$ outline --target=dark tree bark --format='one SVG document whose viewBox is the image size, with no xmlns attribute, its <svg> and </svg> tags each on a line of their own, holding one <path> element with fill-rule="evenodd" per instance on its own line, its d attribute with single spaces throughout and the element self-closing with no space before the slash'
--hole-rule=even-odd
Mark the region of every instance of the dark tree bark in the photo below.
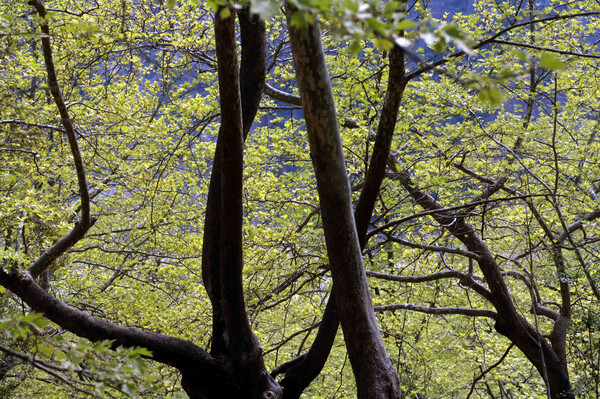
<svg viewBox="0 0 600 399">
<path fill-rule="evenodd" d="M 215 36 L 218 67 L 219 89 L 222 118 L 210 189 L 213 202 L 207 212 L 214 212 L 206 217 L 212 222 L 204 227 L 209 230 L 208 264 L 202 267 L 208 275 L 204 280 L 209 282 L 211 299 L 217 306 L 215 326 L 217 340 L 213 351 L 230 364 L 239 390 L 237 397 L 258 398 L 275 398 L 281 396 L 281 388 L 266 371 L 260 346 L 251 329 L 244 304 L 243 277 L 242 229 L 243 215 L 242 197 L 243 179 L 243 141 L 249 130 L 257 110 L 264 84 L 264 50 L 265 46 L 264 25 L 256 18 L 250 17 L 248 11 L 243 11 L 239 21 L 243 31 L 246 58 L 243 67 L 247 78 L 243 87 L 246 109 L 242 118 L 242 97 L 237 62 L 234 13 L 232 8 L 230 17 L 222 19 L 218 10 L 215 17 Z"/>
<path fill-rule="evenodd" d="M 204 228 L 202 262 L 202 274 L 205 287 L 211 300 L 213 311 L 213 329 L 211 349 L 211 353 L 216 356 L 227 353 L 227 340 L 225 336 L 225 323 L 222 306 L 221 290 L 220 253 L 221 231 L 221 179 L 222 157 L 221 153 L 222 141 L 219 136 L 216 147 L 207 200 L 205 223 Z M 242 50 L 240 72 L 240 85 L 242 108 L 243 137 L 246 138 L 258 110 L 265 84 L 266 62 L 266 37 L 265 24 L 256 16 L 251 15 L 247 6 L 238 12 L 241 35 Z"/>
<path fill-rule="evenodd" d="M 90 214 L 90 199 L 83 162 L 76 137 L 72 119 L 63 98 L 58 81 L 54 65 L 51 45 L 50 30 L 47 22 L 43 20 L 40 26 L 42 34 L 41 36 L 42 48 L 50 92 L 61 117 L 61 121 L 67 136 L 77 176 L 81 205 L 81 216 L 71 231 L 60 239 L 43 253 L 29 268 L 31 275 L 37 278 L 60 256 L 84 237 L 95 221 Z M 40 18 L 44 19 L 47 15 L 46 9 L 41 0 L 33 0 L 29 3 L 34 7 Z"/>
<path fill-rule="evenodd" d="M 293 12 L 288 5 L 288 26 L 295 68 L 306 121 L 312 160 L 316 175 L 328 255 L 332 274 L 335 300 L 357 386 L 358 398 L 400 398 L 400 385 L 398 376 L 385 350 L 371 302 L 352 210 L 351 194 L 337 121 L 332 91 L 322 47 L 320 28 L 318 21 L 303 28 L 295 28 L 289 22 Z"/>
<path fill-rule="evenodd" d="M 494 256 L 472 227 L 466 221 L 463 215 L 440 212 L 431 214 L 433 218 L 466 246 L 468 250 L 478 255 L 478 265 L 483 274 L 492 295 L 488 298 L 497 312 L 495 328 L 499 333 L 505 336 L 521 350 L 547 383 L 552 399 L 575 399 L 574 394 L 571 389 L 568 372 L 565 365 L 563 349 L 560 345 L 560 341 L 552 342 L 552 333 L 564 337 L 568 323 L 564 323 L 568 315 L 557 315 L 554 328 L 550 337 L 551 343 L 519 313 L 515 307 L 505 282 L 500 268 L 496 262 Z M 397 177 L 413 200 L 426 210 L 439 210 L 444 208 L 434 198 L 420 190 L 413 182 L 408 172 L 400 172 Z"/>
<path fill-rule="evenodd" d="M 395 47 L 390 51 L 389 58 L 390 62 L 387 87 L 375 141 L 367 173 L 357 206 L 354 212 L 354 218 L 361 250 L 365 247 L 367 240 L 367 232 L 381 185 L 385 176 L 386 167 L 390 152 L 391 144 L 397 119 L 399 106 L 407 83 L 405 76 L 404 51 L 399 47 Z M 284 399 L 298 399 L 302 393 L 320 373 L 324 366 L 334 342 L 339 322 L 335 300 L 335 295 L 333 291 L 329 297 L 317 335 L 308 352 L 274 370 L 273 375 L 285 374 L 285 378 L 280 382 L 284 389 Z"/>
</svg>

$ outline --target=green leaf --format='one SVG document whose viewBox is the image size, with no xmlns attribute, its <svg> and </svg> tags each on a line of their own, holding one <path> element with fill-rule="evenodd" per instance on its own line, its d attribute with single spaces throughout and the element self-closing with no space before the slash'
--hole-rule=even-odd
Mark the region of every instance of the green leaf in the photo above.
<svg viewBox="0 0 600 399">
<path fill-rule="evenodd" d="M 448 45 L 446 41 L 443 37 L 441 37 L 432 45 L 434 46 L 431 46 L 436 52 L 441 53 L 445 51 L 447 49 Z"/>
<path fill-rule="evenodd" d="M 375 32 L 379 33 L 380 34 L 385 34 L 387 25 L 381 21 L 377 18 L 367 18 L 366 21 L 367 25 Z"/>
<path fill-rule="evenodd" d="M 386 39 L 383 39 L 377 38 L 373 40 L 376 47 L 377 48 L 383 51 L 389 51 L 394 47 L 393 43 Z"/>
<path fill-rule="evenodd" d="M 360 41 L 359 39 L 355 39 L 351 44 L 349 48 L 349 51 L 352 56 L 358 56 L 362 50 L 362 46 Z"/>
<path fill-rule="evenodd" d="M 137 347 L 135 348 L 129 352 L 129 356 L 131 357 L 136 356 L 141 356 L 152 357 L 153 355 L 153 353 L 147 349 L 142 347 Z"/>
<path fill-rule="evenodd" d="M 291 18 L 290 23 L 294 28 L 301 28 L 306 26 L 312 22 L 313 16 L 312 19 L 310 14 L 306 12 L 297 10 L 293 14 Z"/>
<path fill-rule="evenodd" d="M 251 0 L 251 12 L 260 16 L 261 19 L 266 20 L 272 17 L 276 13 L 279 8 L 279 4 L 277 1 L 269 0 Z"/>
<path fill-rule="evenodd" d="M 492 87 L 487 87 L 481 90 L 480 91 L 478 96 L 482 101 L 490 104 L 491 106 L 496 107 L 501 106 L 504 100 L 501 90 L 495 86 L 490 86 Z"/>
<path fill-rule="evenodd" d="M 121 386 L 121 390 L 129 396 L 131 397 L 135 397 L 137 393 L 137 389 L 136 384 L 132 382 L 127 382 L 129 383 L 126 383 Z"/>
<path fill-rule="evenodd" d="M 531 56 L 530 54 L 523 51 L 517 49 L 513 49 L 512 51 L 511 49 L 511 53 L 520 60 L 524 62 L 530 62 L 531 58 Z"/>
<path fill-rule="evenodd" d="M 357 13 L 359 10 L 359 4 L 356 2 L 352 0 L 343 0 L 343 3 L 344 7 L 354 13 Z"/>
<path fill-rule="evenodd" d="M 411 20 L 409 20 L 405 19 L 396 25 L 396 29 L 401 30 L 406 30 L 414 27 L 417 26 L 417 23 Z"/>
<path fill-rule="evenodd" d="M 467 37 L 466 36 L 459 27 L 455 24 L 446 24 L 446 25 L 442 27 L 442 30 L 450 37 L 454 39 L 458 39 L 463 40 Z"/>
<path fill-rule="evenodd" d="M 564 68 L 566 64 L 560 60 L 558 55 L 553 53 L 547 52 L 543 52 L 540 57 L 540 61 L 539 65 L 544 68 L 548 70 L 553 71 L 560 70 Z"/>
</svg>

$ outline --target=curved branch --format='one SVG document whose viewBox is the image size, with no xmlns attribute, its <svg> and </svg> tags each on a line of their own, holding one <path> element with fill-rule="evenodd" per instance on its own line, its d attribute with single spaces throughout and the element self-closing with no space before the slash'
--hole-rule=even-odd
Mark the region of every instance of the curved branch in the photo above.
<svg viewBox="0 0 600 399">
<path fill-rule="evenodd" d="M 389 281 L 392 281 L 408 283 L 417 283 L 433 281 L 449 278 L 454 278 L 459 279 L 461 284 L 472 289 L 482 297 L 492 303 L 492 293 L 482 285 L 476 282 L 474 276 L 472 275 L 452 270 L 418 276 L 405 276 L 393 275 L 385 273 L 370 271 L 366 271 L 367 276 Z"/>
<path fill-rule="evenodd" d="M 375 312 L 383 312 L 399 310 L 406 310 L 435 315 L 461 315 L 477 317 L 488 317 L 494 319 L 496 319 L 498 315 L 495 311 L 484 309 L 478 309 L 455 307 L 447 307 L 441 308 L 421 306 L 407 303 L 402 303 L 398 304 L 377 306 L 374 307 Z"/>
<path fill-rule="evenodd" d="M 298 95 L 291 94 L 276 88 L 267 83 L 265 83 L 264 89 L 264 93 L 270 97 L 276 100 L 301 107 L 302 103 L 300 96 Z"/>
<path fill-rule="evenodd" d="M 536 368 L 543 377 L 547 376 L 552 397 L 556 398 L 562 395 L 567 398 L 574 399 L 567 369 L 563 368 L 560 355 L 549 344 L 533 326 L 519 314 L 514 304 L 500 269 L 492 253 L 470 225 L 462 218 L 443 212 L 439 212 L 432 215 L 436 221 L 464 244 L 471 251 L 479 255 L 478 265 L 484 276 L 488 286 L 493 295 L 490 300 L 497 312 L 496 322 L 494 326 L 497 331 L 508 338 L 520 349 Z M 444 209 L 433 197 L 423 192 L 414 183 L 408 172 L 404 172 L 399 175 L 401 184 L 417 204 L 427 210 L 439 210 Z M 555 324 L 553 332 L 563 332 L 568 324 L 565 317 L 561 317 Z M 562 323 L 557 329 L 558 321 Z"/>
<path fill-rule="evenodd" d="M 188 341 L 164 335 L 116 325 L 110 322 L 96 318 L 84 312 L 74 308 L 59 300 L 40 287 L 26 271 L 16 271 L 10 274 L 0 270 L 0 284 L 15 294 L 31 307 L 34 311 L 42 313 L 45 317 L 67 330 L 77 335 L 95 342 L 102 340 L 114 340 L 114 346 L 135 347 L 143 347 L 153 352 L 153 360 L 179 368 L 194 365 L 201 368 L 210 368 L 215 366 L 212 357 L 204 350 Z"/>
<path fill-rule="evenodd" d="M 90 201 L 83 162 L 78 145 L 74 127 L 66 105 L 61 94 L 54 65 L 51 46 L 49 26 L 46 19 L 47 13 L 44 5 L 41 0 L 29 1 L 35 8 L 42 21 L 40 25 L 42 33 L 41 37 L 42 49 L 48 77 L 49 88 L 61 117 L 61 121 L 65 129 L 75 166 L 81 199 L 81 218 L 75 225 L 72 230 L 60 239 L 43 253 L 32 265 L 28 270 L 35 279 L 55 260 L 81 239 L 95 222 L 90 216 Z"/>
<path fill-rule="evenodd" d="M 389 235 L 388 234 L 388 239 L 399 244 L 413 248 L 420 249 L 428 251 L 448 253 L 456 254 L 464 256 L 470 258 L 474 260 L 479 260 L 480 257 L 476 254 L 472 252 L 459 249 L 459 248 L 450 247 L 435 245 L 430 245 L 417 243 L 405 240 Z"/>
</svg>

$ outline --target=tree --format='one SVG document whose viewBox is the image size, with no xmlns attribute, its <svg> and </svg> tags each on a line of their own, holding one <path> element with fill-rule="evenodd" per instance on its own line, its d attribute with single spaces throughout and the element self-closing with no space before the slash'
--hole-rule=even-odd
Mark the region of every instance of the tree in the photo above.
<svg viewBox="0 0 600 399">
<path fill-rule="evenodd" d="M 25 272 L 15 266 L 1 275 L 2 284 L 39 312 L 63 328 L 94 341 L 111 339 L 115 346 L 141 346 L 152 351 L 154 360 L 176 367 L 182 374 L 182 385 L 190 397 L 237 397 L 270 398 L 282 397 L 282 389 L 266 371 L 258 342 L 252 333 L 245 309 L 242 274 L 242 218 L 243 137 L 247 135 L 260 100 L 264 78 L 264 24 L 246 11 L 239 13 L 244 48 L 242 66 L 244 77 L 240 96 L 233 9 L 229 6 L 218 8 L 215 19 L 215 36 L 221 110 L 222 118 L 207 203 L 207 217 L 203 265 L 204 278 L 214 309 L 214 340 L 210 354 L 190 342 L 156 334 L 128 329 L 92 317 L 55 299 L 34 281 L 54 260 L 83 238 L 95 221 L 90 217 L 90 197 L 73 122 L 62 96 L 55 70 L 46 7 L 38 0 L 32 4 L 41 20 L 42 46 L 50 90 L 68 137 L 79 185 L 81 216 L 72 230 L 49 248 Z M 323 215 L 330 221 L 325 222 L 328 240 L 335 240 L 335 230 L 345 228 L 344 240 L 330 243 L 330 255 L 340 282 L 338 308 L 344 312 L 348 331 L 352 331 L 352 316 L 360 307 L 365 313 L 357 319 L 366 323 L 361 335 L 349 336 L 360 397 L 401 396 L 398 380 L 379 335 L 362 265 L 356 233 L 351 215 L 351 199 L 331 94 L 329 117 L 332 125 L 316 136 L 320 140 L 337 142 L 333 149 L 337 156 L 337 169 L 332 176 L 327 174 L 331 159 L 320 155 L 322 144 L 313 145 L 318 178 L 324 175 L 320 187 L 331 185 L 337 192 L 322 192 Z M 321 61 L 320 80 L 328 82 L 322 51 L 317 44 L 315 49 L 299 46 L 295 52 L 311 52 L 309 57 Z M 352 259 L 352 278 L 345 285 L 343 269 L 348 255 L 337 259 L 337 251 L 348 252 Z M 336 220 L 335 214 L 341 205 L 346 208 L 346 220 Z M 361 362 L 360 357 L 373 354 L 375 349 L 377 353 L 370 363 Z M 319 98 L 321 92 L 306 96 L 306 105 Z M 303 33 L 319 37 L 317 25 Z M 363 340 L 371 334 L 373 343 L 365 346 Z M 362 294 L 356 296 L 355 287 L 361 287 Z M 314 131 L 309 114 L 309 131 Z M 311 66 L 300 71 L 313 72 Z"/>
<path fill-rule="evenodd" d="M 421 51 L 390 35 L 409 28 L 407 39 L 418 40 L 398 5 L 385 8 L 387 24 L 381 24 L 376 10 L 346 5 L 343 17 L 299 2 L 300 12 L 288 11 L 291 52 L 284 38 L 267 41 L 265 25 L 247 11 L 221 5 L 214 13 L 214 55 L 211 42 L 212 13 L 183 4 L 171 10 L 137 4 L 48 11 L 36 0 L 46 78 L 36 69 L 37 37 L 19 33 L 19 45 L 7 39 L 6 76 L 17 77 L 19 65 L 31 60 L 34 67 L 24 73 L 29 82 L 16 79 L 9 98 L 20 99 L 6 107 L 7 153 L 33 157 L 33 163 L 10 157 L 10 176 L 27 176 L 29 188 L 19 192 L 16 177 L 4 187 L 12 199 L 2 221 L 6 234 L 1 284 L 59 326 L 94 341 L 112 338 L 114 346 L 144 347 L 153 352 L 152 358 L 180 370 L 183 386 L 190 397 L 299 397 L 324 368 L 340 322 L 360 397 L 400 397 L 398 377 L 388 356 L 391 342 L 423 341 L 422 327 L 429 319 L 410 315 L 409 327 L 398 328 L 393 315 L 380 317 L 387 353 L 375 318 L 360 251 L 368 255 L 377 312 L 401 309 L 436 315 L 453 314 L 489 318 L 511 344 L 496 365 L 484 364 L 466 394 L 471 397 L 483 380 L 490 395 L 495 394 L 484 376 L 513 356 L 515 345 L 538 371 L 552 398 L 573 395 L 568 370 L 567 327 L 574 315 L 571 286 L 581 290 L 578 309 L 596 309 L 593 253 L 595 232 L 594 181 L 585 182 L 597 165 L 590 157 L 595 142 L 586 111 L 570 119 L 558 104 L 584 104 L 594 110 L 596 100 L 571 100 L 562 89 L 591 71 L 589 47 L 569 51 L 551 42 L 566 36 L 565 27 L 583 37 L 594 34 L 594 8 L 579 10 L 576 4 L 558 15 L 546 10 L 498 7 L 481 2 L 479 8 L 492 33 L 468 16 L 456 16 L 459 26 L 427 20 L 423 9 L 418 15 L 422 36 L 442 51 L 452 39 L 458 52 L 425 62 Z M 322 320 L 283 338 L 281 346 L 295 339 L 299 353 L 311 331 L 319 330 L 308 352 L 277 366 L 270 375 L 255 332 L 266 334 L 257 311 L 268 309 L 271 298 L 299 312 L 311 304 L 308 288 L 328 300 Z M 268 96 L 303 107 L 316 181 L 307 176 L 311 168 L 293 166 L 294 178 L 285 178 L 286 158 L 253 164 L 253 156 L 273 146 L 300 159 L 305 150 L 293 112 L 282 128 L 273 122 L 249 135 L 264 89 Z M 326 42 L 323 52 L 317 17 L 305 11 L 314 11 L 333 29 L 350 36 L 349 49 L 371 34 L 387 55 L 366 45 L 352 70 L 328 60 L 334 72 L 328 77 L 324 54 L 341 55 L 338 44 Z M 212 310 L 212 323 L 172 331 L 158 318 L 135 315 L 135 296 L 162 315 L 175 302 L 180 324 L 205 318 L 206 301 L 197 286 L 199 245 L 202 241 L 202 279 Z M 273 70 L 285 79 L 293 79 L 290 63 L 277 63 L 278 55 L 293 56 L 300 98 L 265 84 L 265 74 Z M 475 97 L 498 103 L 502 92 L 524 93 L 525 112 L 495 112 Z M 48 143 L 27 151 L 28 139 L 15 139 L 17 132 L 49 133 Z M 207 193 L 195 189 L 208 176 L 203 158 L 213 157 L 211 131 L 219 131 Z M 47 291 L 68 297 L 65 288 L 78 291 L 79 309 L 65 305 Z M 483 56 L 470 77 L 463 74 L 471 59 L 459 60 L 473 49 Z M 43 153 L 58 161 L 59 170 L 39 169 L 36 155 Z M 241 71 L 238 77 L 234 18 L 237 13 L 241 38 Z M 574 187 L 590 190 L 590 200 L 576 201 L 564 193 Z M 414 367 L 397 364 L 404 385 L 413 385 Z M 68 52 L 76 67 L 55 63 L 52 51 Z M 299 227 L 290 229 L 287 219 L 294 203 L 312 210 L 295 211 Z M 415 255 L 415 277 L 400 272 L 396 258 L 409 265 Z M 281 192 L 269 197 L 258 193 L 279 179 Z M 107 312 L 101 318 L 91 317 L 87 298 Z M 429 306 L 406 303 L 405 286 Z M 503 245 L 508 229 L 527 238 Z M 435 282 L 435 295 L 417 287 L 419 282 Z M 54 105 L 42 104 L 45 79 Z M 92 52 L 67 45 L 72 41 L 94 45 Z M 8 28 L 23 27 L 23 20 L 6 18 Z M 339 138 L 338 118 L 346 115 L 344 137 Z M 476 336 L 490 326 L 484 321 L 471 329 Z M 573 58 L 561 74 L 562 61 L 552 53 Z M 149 326 L 162 335 L 119 325 Z M 63 152 L 59 136 L 66 133 L 70 150 Z M 551 261 L 556 275 L 535 266 Z M 26 7 L 16 4 L 8 15 L 22 15 Z M 325 232 L 327 256 L 319 243 L 321 226 Z M 330 297 L 324 277 L 329 272 L 334 286 Z M 72 229 L 65 230 L 73 212 L 80 215 Z M 550 152 L 532 150 L 534 143 L 545 143 Z M 507 64 L 513 66 L 489 77 L 486 73 Z M 418 61 L 405 73 L 404 57 Z M 216 69 L 220 93 L 210 87 Z M 548 117 L 536 116 L 534 108 L 549 109 Z M 573 283 L 574 265 L 585 281 Z M 117 304 L 124 300 L 133 308 L 124 313 Z M 350 189 L 358 194 L 353 216 Z M 560 136 L 561 128 L 573 137 L 572 144 Z M 527 31 L 525 43 L 510 36 Z M 243 164 L 243 142 L 249 137 L 246 160 Z M 268 23 L 272 36 L 281 19 Z M 465 287 L 480 297 L 460 296 Z M 21 117 L 35 107 L 36 119 Z M 58 109 L 62 128 L 52 124 Z M 423 78 L 432 70 L 440 73 L 436 79 Z M 72 282 L 70 269 L 84 277 Z M 211 328 L 210 343 L 200 336 Z M 511 54 L 505 48 L 531 49 Z M 69 259 L 70 267 L 60 267 L 61 259 Z M 248 259 L 244 273 L 243 242 Z M 577 147 L 583 136 L 588 148 Z M 189 37 L 186 27 L 200 34 Z M 31 207 L 31 195 L 40 196 Z"/>
</svg>

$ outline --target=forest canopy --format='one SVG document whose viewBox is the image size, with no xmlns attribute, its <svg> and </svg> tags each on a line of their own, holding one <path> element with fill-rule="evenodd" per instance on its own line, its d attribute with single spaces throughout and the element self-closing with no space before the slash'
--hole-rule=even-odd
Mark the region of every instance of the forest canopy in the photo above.
<svg viewBox="0 0 600 399">
<path fill-rule="evenodd" d="M 376 2 L 292 0 L 287 1 L 109 0 L 0 1 L 0 396 L 10 398 L 350 398 L 600 398 L 600 137 L 600 3 L 593 1 L 478 0 L 466 5 L 433 0 Z"/>
</svg>

